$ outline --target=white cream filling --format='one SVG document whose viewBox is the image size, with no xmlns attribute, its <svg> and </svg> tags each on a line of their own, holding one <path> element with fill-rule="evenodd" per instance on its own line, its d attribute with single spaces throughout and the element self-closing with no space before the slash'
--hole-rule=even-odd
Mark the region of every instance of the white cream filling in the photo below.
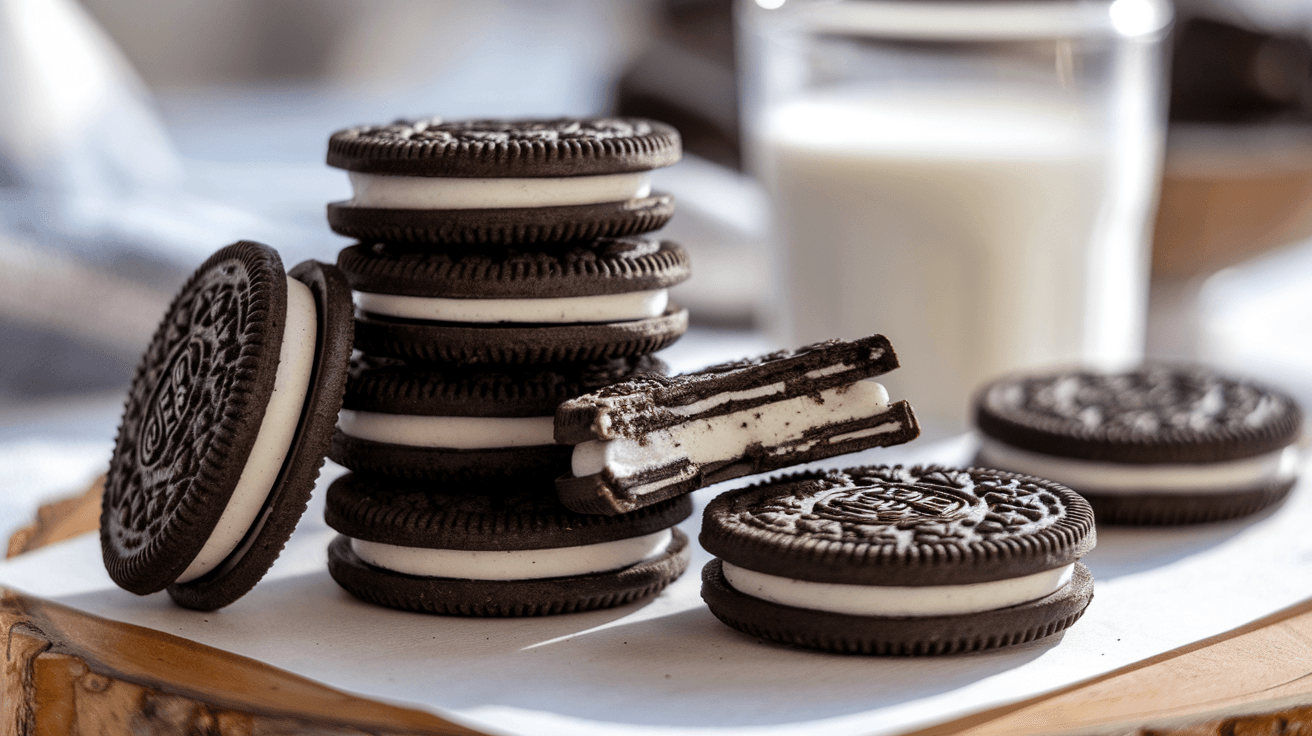
<svg viewBox="0 0 1312 736">
<path fill-rule="evenodd" d="M 464 450 L 530 446 L 554 444 L 554 417 L 464 417 L 400 415 L 343 409 L 339 414 L 337 427 L 346 435 L 376 442 L 421 447 L 460 449 Z"/>
<path fill-rule="evenodd" d="M 626 438 L 588 441 L 575 446 L 572 456 L 572 471 L 575 477 L 589 476 L 608 468 L 616 478 L 633 477 L 682 457 L 699 466 L 739 458 L 753 443 L 782 452 L 805 451 L 810 444 L 798 444 L 806 431 L 819 426 L 866 418 L 886 412 L 888 407 L 888 393 L 882 385 L 868 379 L 850 385 L 820 392 L 820 402 L 811 396 L 801 396 L 718 416 L 691 420 L 682 424 L 648 433 L 640 440 Z M 891 423 L 815 441 L 830 443 L 846 438 L 895 431 L 900 425 Z M 682 475 L 627 489 L 630 494 L 641 495 L 683 480 Z M 772 384 L 742 394 L 766 395 L 783 391 L 782 384 Z M 700 402 L 709 407 L 722 403 L 717 396 Z"/>
<path fill-rule="evenodd" d="M 986 438 L 982 443 L 976 464 L 1053 480 L 1077 490 L 1105 494 L 1165 493 L 1218 493 L 1255 488 L 1272 481 L 1292 479 L 1296 476 L 1300 459 L 1298 448 L 1292 445 L 1277 451 L 1245 459 L 1210 463 L 1141 465 L 1091 461 L 1038 454 Z"/>
<path fill-rule="evenodd" d="M 721 393 L 690 404 L 672 407 L 668 411 L 672 414 L 680 416 L 690 416 L 708 411 L 718 406 L 735 401 L 750 400 L 783 393 L 786 389 L 786 383 L 781 381 L 776 383 L 764 385 L 739 391 Z"/>
<path fill-rule="evenodd" d="M 355 292 L 356 303 L 362 312 L 400 318 L 442 321 L 483 323 L 504 322 L 529 323 L 562 323 L 628 321 L 656 317 L 664 313 L 669 303 L 668 290 L 659 289 L 629 293 L 586 296 L 520 299 L 475 299 L 435 298 Z"/>
<path fill-rule="evenodd" d="M 810 371 L 805 374 L 805 377 L 813 379 L 844 372 L 852 369 L 852 366 L 841 363 Z"/>
<path fill-rule="evenodd" d="M 620 569 L 657 557 L 666 551 L 672 539 L 671 531 L 666 529 L 642 536 L 589 545 L 558 548 L 504 551 L 429 549 L 384 544 L 351 538 L 352 549 L 365 562 L 373 566 L 417 576 L 480 580 L 522 580 L 582 575 Z"/>
<path fill-rule="evenodd" d="M 1020 577 L 988 582 L 937 586 L 886 586 L 820 583 L 771 575 L 750 570 L 722 561 L 725 578 L 733 588 L 747 595 L 792 607 L 851 615 L 901 617 L 955 615 L 1000 609 L 1040 599 L 1057 591 L 1068 583 L 1073 573 L 1074 564 Z"/>
<path fill-rule="evenodd" d="M 299 281 L 287 276 L 287 313 L 274 386 L 253 447 L 233 492 L 219 520 L 201 550 L 175 582 L 184 583 L 201 577 L 224 561 L 238 546 L 258 516 L 279 475 L 296 433 L 312 376 L 317 335 L 317 308 L 310 289 Z"/>
<path fill-rule="evenodd" d="M 546 178 L 473 178 L 398 176 L 348 172 L 354 194 L 348 206 L 393 209 L 465 209 L 520 208 L 577 205 L 622 201 L 647 196 L 651 193 L 650 171 L 623 174 Z"/>
</svg>

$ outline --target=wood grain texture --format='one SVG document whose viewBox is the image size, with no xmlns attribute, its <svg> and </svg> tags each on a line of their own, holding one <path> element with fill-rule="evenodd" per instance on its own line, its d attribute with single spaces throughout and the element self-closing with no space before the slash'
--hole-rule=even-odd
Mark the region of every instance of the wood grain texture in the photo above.
<svg viewBox="0 0 1312 736">
<path fill-rule="evenodd" d="M 8 540 L 7 557 L 11 558 L 28 551 L 98 529 L 105 475 L 101 475 L 81 494 L 42 505 L 38 510 L 37 518 L 29 525 L 18 530 Z"/>
<path fill-rule="evenodd" d="M 1312 734 L 1312 601 L 1306 601 L 1241 628 L 1114 671 L 1055 692 L 916 732 L 913 736 L 978 736 L 1040 734 L 1158 735 L 1231 734 Z"/>
<path fill-rule="evenodd" d="M 217 736 L 320 734 L 375 734 L 379 736 L 475 736 L 480 733 L 427 713 L 359 698 L 253 660 L 157 631 L 98 618 L 50 602 L 6 590 L 0 593 L 0 629 L 4 638 L 3 682 L 0 691 L 0 736 L 77 736 L 131 734 L 210 734 Z"/>
</svg>

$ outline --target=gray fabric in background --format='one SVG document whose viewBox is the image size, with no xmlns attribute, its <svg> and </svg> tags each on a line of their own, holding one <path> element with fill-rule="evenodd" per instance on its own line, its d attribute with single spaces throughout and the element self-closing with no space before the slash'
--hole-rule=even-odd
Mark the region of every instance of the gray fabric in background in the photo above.
<svg viewBox="0 0 1312 736">
<path fill-rule="evenodd" d="M 0 362 L 0 399 L 28 397 L 36 398 L 65 393 L 81 393 L 115 389 L 126 390 L 135 366 L 135 359 L 76 338 L 57 330 L 32 326 L 0 318 L 0 345 L 4 346 L 4 358 Z"/>
</svg>

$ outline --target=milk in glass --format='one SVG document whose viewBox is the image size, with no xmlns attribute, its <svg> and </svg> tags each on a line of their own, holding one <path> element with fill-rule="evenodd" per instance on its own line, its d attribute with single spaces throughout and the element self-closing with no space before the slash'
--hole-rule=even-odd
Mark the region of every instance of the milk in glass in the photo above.
<svg viewBox="0 0 1312 736">
<path fill-rule="evenodd" d="M 1116 262 L 1117 278 L 1099 278 L 1111 261 L 1125 260 L 1108 241 L 1115 208 L 1105 205 L 1109 171 L 1104 124 L 1076 99 L 1018 89 L 894 91 L 855 87 L 808 93 L 766 109 L 758 130 L 757 163 L 774 198 L 778 239 L 785 244 L 784 282 L 791 293 L 791 334 L 799 342 L 884 333 L 896 348 L 903 368 L 882 378 L 896 398 L 906 398 L 926 420 L 962 424 L 974 390 L 986 380 L 1008 371 L 1064 363 L 1114 364 L 1133 360 L 1141 348 L 1144 266 Z"/>
</svg>

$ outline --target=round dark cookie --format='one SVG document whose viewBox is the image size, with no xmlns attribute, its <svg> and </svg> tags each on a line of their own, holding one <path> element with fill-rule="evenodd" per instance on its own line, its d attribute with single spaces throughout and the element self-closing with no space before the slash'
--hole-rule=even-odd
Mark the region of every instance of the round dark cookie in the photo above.
<svg viewBox="0 0 1312 736">
<path fill-rule="evenodd" d="M 492 492 L 477 492 L 476 488 L 434 490 L 430 485 L 418 486 L 360 474 L 349 474 L 338 479 L 327 490 L 325 520 L 330 527 L 347 536 L 374 542 L 412 547 L 473 550 L 517 550 L 558 548 L 600 543 L 640 536 L 671 527 L 692 515 L 692 503 L 687 497 L 672 499 L 632 513 L 607 517 L 575 513 L 562 506 L 552 493 L 544 493 L 534 485 L 497 486 Z"/>
<path fill-rule="evenodd" d="M 370 293 L 424 297 L 491 299 L 554 298 L 626 293 L 668 288 L 688 279 L 691 266 L 686 252 L 677 243 L 634 237 L 600 239 L 576 243 L 557 251 L 484 250 L 475 252 L 452 250 L 439 251 L 384 244 L 357 244 L 341 251 L 337 261 L 354 290 Z"/>
<path fill-rule="evenodd" d="M 740 567 L 778 576 L 823 583 L 900 586 L 960 585 L 1018 577 L 1073 564 L 1096 544 L 1093 513 L 1084 499 L 1062 485 L 1030 477 L 979 468 L 869 466 L 846 469 L 804 472 L 722 494 L 710 502 L 704 516 L 700 540 L 705 550 Z"/>
<path fill-rule="evenodd" d="M 392 360 L 361 356 L 353 361 L 344 404 L 344 409 L 391 414 L 466 417 L 551 417 L 560 402 L 641 373 L 665 373 L 666 364 L 652 356 L 616 359 L 599 364 L 553 365 L 536 370 L 484 371 L 468 368 L 405 364 Z M 350 436 L 337 430 L 329 455 L 336 462 L 355 471 L 384 474 L 395 478 L 467 482 L 475 479 L 536 480 L 549 483 L 569 470 L 572 447 L 558 444 L 466 450 L 399 445 Z"/>
<path fill-rule="evenodd" d="M 1121 495 L 1086 493 L 1081 494 L 1091 505 L 1098 525 L 1166 526 L 1216 522 L 1250 515 L 1285 500 L 1296 483 L 1296 479 L 1274 480 L 1257 488 L 1225 493 L 1143 493 L 1131 495 Z"/>
<path fill-rule="evenodd" d="M 657 594 L 686 571 L 691 556 L 687 539 L 678 529 L 672 529 L 672 540 L 664 555 L 619 570 L 576 576 L 523 580 L 491 581 L 413 576 L 368 565 L 355 554 L 347 537 L 338 536 L 329 546 L 329 572 L 336 582 L 351 594 L 367 602 L 398 609 L 449 615 L 513 617 L 570 613 L 618 606 Z"/>
<path fill-rule="evenodd" d="M 1045 598 L 1011 607 L 968 614 L 914 617 L 857 616 L 786 606 L 748 595 L 733 588 L 724 577 L 721 560 L 716 559 L 703 568 L 702 596 L 712 613 L 725 624 L 748 635 L 785 644 L 846 654 L 891 655 L 936 655 L 957 654 L 1017 645 L 1046 637 L 1071 627 L 1081 616 L 1093 598 L 1093 579 L 1085 565 L 1076 563 L 1070 583 Z"/>
<path fill-rule="evenodd" d="M 230 604 L 254 587 L 276 560 L 305 510 L 327 453 L 343 398 L 352 348 L 352 303 L 350 289 L 343 275 L 334 266 L 305 260 L 287 273 L 310 288 L 316 303 L 317 331 L 313 372 L 296 432 L 281 471 L 258 516 L 244 539 L 224 563 L 200 578 L 184 583 L 175 583 L 166 588 L 174 601 L 185 607 L 200 610 L 214 610 Z"/>
<path fill-rule="evenodd" d="M 334 232 L 364 241 L 454 246 L 482 245 L 553 244 L 607 237 L 622 237 L 658 230 L 666 224 L 674 213 L 674 198 L 668 194 L 654 193 L 647 196 L 602 203 L 523 208 L 451 209 L 401 209 L 352 206 L 347 202 L 330 203 L 327 207 L 328 222 Z"/>
<path fill-rule="evenodd" d="M 1198 366 L 1151 365 L 1129 372 L 1111 374 L 1077 371 L 1004 378 L 985 387 L 976 400 L 976 423 L 983 434 L 998 441 L 1033 452 L 1075 459 L 1130 464 L 1209 463 L 1240 459 L 1273 452 L 1293 443 L 1301 428 L 1301 412 L 1292 397 L 1256 382 L 1235 378 Z"/>
<path fill-rule="evenodd" d="M 263 245 L 241 241 L 216 252 L 189 278 L 173 301 L 148 346 L 132 382 L 106 480 L 101 517 L 101 544 L 106 567 L 113 581 L 129 591 L 143 595 L 163 589 L 181 575 L 202 548 L 226 506 L 255 441 L 276 376 L 287 296 L 285 276 L 278 253 Z"/>
<path fill-rule="evenodd" d="M 527 417 L 552 416 L 561 402 L 603 387 L 644 374 L 665 374 L 669 367 L 658 358 L 646 355 L 615 359 L 595 364 L 561 364 L 515 370 L 494 370 L 427 364 L 409 364 L 362 355 L 352 361 L 343 408 L 381 413 L 435 416 Z"/>
<path fill-rule="evenodd" d="M 437 177 L 560 177 L 637 172 L 671 165 L 679 160 L 682 148 L 677 130 L 667 124 L 639 118 L 596 117 L 543 120 L 481 120 L 444 122 L 439 118 L 400 120 L 391 124 L 358 126 L 336 132 L 330 137 L 327 160 L 330 166 L 366 173 Z"/>
<path fill-rule="evenodd" d="M 382 475 L 401 480 L 421 480 L 447 483 L 486 482 L 512 482 L 550 486 L 554 479 L 567 472 L 571 466 L 572 446 L 552 444 L 502 448 L 472 449 L 434 448 L 387 443 L 350 436 L 337 429 L 327 454 L 335 462 L 356 472 Z"/>
<path fill-rule="evenodd" d="M 228 559 L 201 578 L 182 584 L 174 584 L 205 545 L 228 504 L 258 436 L 277 373 L 287 309 L 287 279 L 276 251 L 257 243 L 240 242 L 215 252 L 186 282 L 170 306 L 143 357 L 131 386 L 107 479 L 101 517 L 102 553 L 112 580 L 128 590 L 142 595 L 168 587 L 175 600 L 183 606 L 208 610 L 229 604 L 251 588 L 275 560 L 305 506 L 340 406 L 351 342 L 351 293 L 339 271 L 323 264 L 301 264 L 293 275 L 309 286 L 316 302 L 318 329 L 315 364 L 298 430 L 281 471 L 254 525 Z"/>
<path fill-rule="evenodd" d="M 393 319 L 359 314 L 356 321 L 356 348 L 367 354 L 409 361 L 453 363 L 468 365 L 561 363 L 568 362 L 600 362 L 616 358 L 649 354 L 670 345 L 687 331 L 688 311 L 671 304 L 662 316 L 638 320 L 604 323 L 486 325 L 474 326 L 464 323 Z"/>
</svg>

